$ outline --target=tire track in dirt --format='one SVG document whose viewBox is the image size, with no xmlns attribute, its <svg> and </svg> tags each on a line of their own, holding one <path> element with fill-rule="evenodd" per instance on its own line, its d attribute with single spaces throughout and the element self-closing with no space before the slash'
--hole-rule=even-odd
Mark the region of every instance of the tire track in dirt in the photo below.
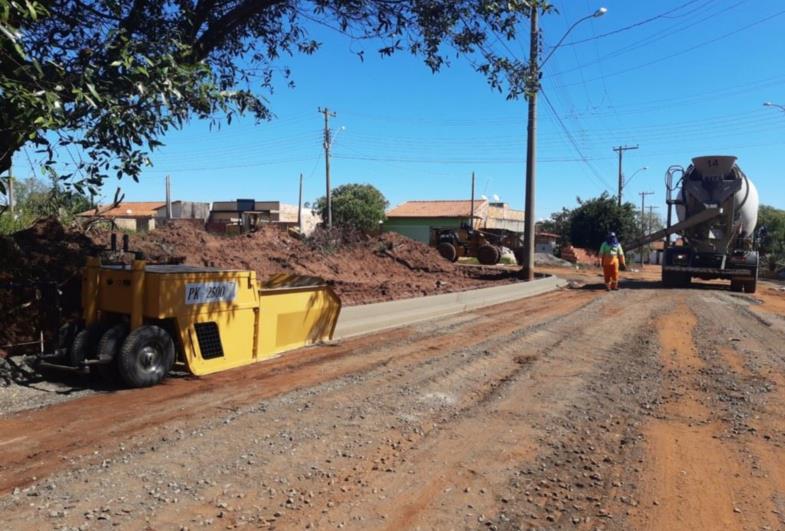
<svg viewBox="0 0 785 531">
<path fill-rule="evenodd" d="M 751 451 L 743 442 L 726 436 L 734 420 L 723 414 L 722 384 L 738 390 L 738 385 L 730 380 L 745 364 L 729 351 L 716 348 L 719 334 L 728 334 L 728 323 L 739 319 L 740 311 L 714 295 L 687 298 L 683 294 L 674 309 L 661 317 L 657 323 L 664 375 L 665 404 L 657 411 L 659 418 L 648 423 L 643 431 L 646 442 L 645 465 L 642 473 L 641 508 L 630 519 L 632 527 L 643 529 L 750 529 L 773 528 L 779 526 L 771 496 L 774 485 L 754 476 L 749 457 Z M 726 313 L 719 321 L 713 314 L 721 308 Z M 709 322 L 715 323 L 709 331 L 705 328 Z"/>
<path fill-rule="evenodd" d="M 389 364 L 405 366 L 430 357 L 452 345 L 472 345 L 484 340 L 483 331 L 493 330 L 502 333 L 518 328 L 529 320 L 530 324 L 570 311 L 590 301 L 594 296 L 576 292 L 560 292 L 475 311 L 476 322 L 461 326 L 461 320 L 446 319 L 444 325 L 445 333 L 438 333 L 439 322 L 423 325 L 421 333 L 417 327 L 401 329 L 347 341 L 336 347 L 320 347 L 298 351 L 271 361 L 198 379 L 174 379 L 159 387 L 92 396 L 56 405 L 47 409 L 0 418 L 0 433 L 27 437 L 23 444 L 14 444 L 4 449 L 4 458 L 0 466 L 0 492 L 5 492 L 78 462 L 105 459 L 118 451 L 115 440 L 125 441 L 124 452 L 145 443 L 148 435 L 157 438 L 192 424 L 225 414 L 227 409 L 233 409 L 286 392 L 315 385 L 349 374 L 372 370 Z M 561 305 L 552 304 L 557 298 Z"/>
</svg>

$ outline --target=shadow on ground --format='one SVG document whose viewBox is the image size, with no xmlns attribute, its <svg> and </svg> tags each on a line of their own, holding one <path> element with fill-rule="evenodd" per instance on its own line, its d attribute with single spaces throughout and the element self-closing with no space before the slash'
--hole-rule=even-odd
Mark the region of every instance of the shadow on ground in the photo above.
<svg viewBox="0 0 785 531">
<path fill-rule="evenodd" d="M 666 288 L 660 280 L 621 279 L 620 290 L 629 289 L 639 290 L 656 289 L 682 289 L 699 290 L 722 291 L 730 291 L 730 284 L 725 284 L 693 282 L 688 286 L 677 288 Z M 602 291 L 606 290 L 605 284 L 600 282 L 583 285 L 580 289 L 591 291 Z"/>
</svg>

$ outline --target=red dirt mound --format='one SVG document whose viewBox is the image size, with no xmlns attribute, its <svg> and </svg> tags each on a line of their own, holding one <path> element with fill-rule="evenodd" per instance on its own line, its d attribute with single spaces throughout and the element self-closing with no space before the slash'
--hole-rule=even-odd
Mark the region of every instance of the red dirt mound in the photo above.
<svg viewBox="0 0 785 531">
<path fill-rule="evenodd" d="M 332 285 L 346 306 L 456 291 L 485 286 L 491 281 L 512 281 L 513 277 L 506 270 L 486 268 L 463 268 L 444 260 L 435 249 L 397 234 L 389 233 L 374 237 L 355 234 L 319 233 L 313 238 L 302 240 L 274 227 L 267 227 L 255 233 L 237 236 L 222 236 L 206 232 L 201 225 L 186 221 L 173 221 L 150 233 L 130 236 L 130 250 L 143 252 L 150 261 L 166 261 L 179 256 L 186 264 L 255 270 L 262 281 L 278 272 L 322 277 Z M 62 290 L 65 316 L 78 316 L 80 269 L 89 253 L 99 246 L 108 247 L 110 236 L 106 232 L 91 238 L 80 233 L 66 230 L 55 219 L 43 219 L 30 228 L 0 239 L 0 283 L 21 284 L 40 281 L 55 281 Z M 35 289 L 20 291 L 0 290 L 0 356 L 4 345 L 34 339 L 38 321 L 33 301 Z"/>
<path fill-rule="evenodd" d="M 249 269 L 255 270 L 261 280 L 278 273 L 289 273 L 322 277 L 333 285 L 345 305 L 350 305 L 464 290 L 487 284 L 488 280 L 501 280 L 508 277 L 507 272 L 495 269 L 480 270 L 463 268 L 444 260 L 435 249 L 397 234 L 388 233 L 375 237 L 356 235 L 348 237 L 319 234 L 309 240 L 301 240 L 275 227 L 267 227 L 257 232 L 239 236 L 225 236 L 209 233 L 190 222 L 174 221 L 146 235 L 132 237 L 131 248 L 142 251 L 153 260 L 165 260 L 172 257 L 183 257 L 186 264 Z"/>
<path fill-rule="evenodd" d="M 74 314 L 79 309 L 79 295 L 80 269 L 88 253 L 95 247 L 92 241 L 80 233 L 67 231 L 55 218 L 44 218 L 29 228 L 18 232 L 9 237 L 0 237 L 0 284 L 14 283 L 18 289 L 0 289 L 0 357 L 6 350 L 3 346 L 20 341 L 28 341 L 35 338 L 39 318 L 36 305 L 29 303 L 35 299 L 35 282 L 55 282 L 62 293 L 63 310 L 66 316 Z"/>
</svg>

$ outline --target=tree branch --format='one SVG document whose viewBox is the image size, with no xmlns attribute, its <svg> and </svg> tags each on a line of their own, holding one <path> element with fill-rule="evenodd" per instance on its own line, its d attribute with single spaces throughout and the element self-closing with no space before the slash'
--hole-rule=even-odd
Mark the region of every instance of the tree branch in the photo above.
<svg viewBox="0 0 785 531">
<path fill-rule="evenodd" d="M 206 31 L 196 42 L 194 46 L 194 52 L 195 60 L 199 61 L 207 57 L 214 48 L 220 45 L 225 37 L 238 29 L 252 17 L 261 13 L 277 5 L 289 4 L 288 0 L 246 0 L 209 26 Z"/>
</svg>

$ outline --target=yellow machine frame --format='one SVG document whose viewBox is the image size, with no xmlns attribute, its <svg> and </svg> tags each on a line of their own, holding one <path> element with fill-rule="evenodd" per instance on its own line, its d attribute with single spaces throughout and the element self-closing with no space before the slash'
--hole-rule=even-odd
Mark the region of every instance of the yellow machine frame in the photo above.
<svg viewBox="0 0 785 531">
<path fill-rule="evenodd" d="M 127 315 L 131 331 L 145 324 L 166 324 L 182 360 L 192 374 L 203 375 L 242 366 L 269 358 L 283 352 L 331 339 L 341 307 L 340 301 L 332 289 L 320 279 L 280 275 L 263 284 L 256 280 L 256 272 L 176 265 L 149 265 L 143 260 L 134 260 L 131 265 L 102 265 L 100 258 L 90 257 L 85 268 L 82 285 L 83 318 L 87 326 Z"/>
</svg>

